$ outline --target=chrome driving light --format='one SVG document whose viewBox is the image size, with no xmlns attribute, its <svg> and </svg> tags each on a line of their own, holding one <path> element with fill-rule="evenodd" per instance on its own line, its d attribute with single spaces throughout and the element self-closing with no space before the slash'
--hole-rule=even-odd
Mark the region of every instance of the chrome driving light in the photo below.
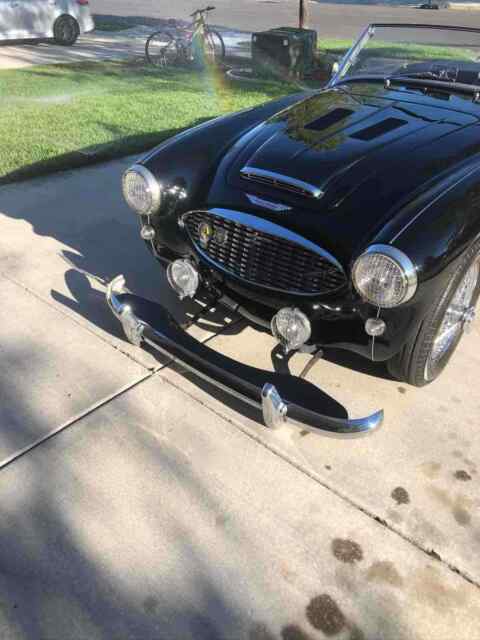
<svg viewBox="0 0 480 640">
<path fill-rule="evenodd" d="M 307 316 L 297 308 L 284 307 L 273 318 L 271 322 L 271 327 L 273 335 L 282 345 L 287 353 L 292 350 L 298 349 L 304 345 L 311 337 L 311 325 Z"/>
<path fill-rule="evenodd" d="M 128 205 L 138 214 L 144 216 L 154 214 L 158 209 L 161 202 L 161 187 L 154 175 L 142 165 L 135 164 L 124 173 L 123 180 L 123 195 Z"/>
<path fill-rule="evenodd" d="M 150 242 L 154 240 L 156 233 L 154 228 L 150 225 L 146 225 L 142 226 L 140 234 L 141 234 L 142 239 L 146 241 L 150 241 Z"/>
<path fill-rule="evenodd" d="M 401 251 L 388 245 L 373 245 L 355 261 L 352 271 L 353 282 L 357 291 L 364 300 L 378 307 L 389 308 L 395 307 L 411 299 L 417 288 L 417 273 L 412 261 Z"/>
<path fill-rule="evenodd" d="M 384 334 L 386 329 L 386 325 L 385 321 L 379 318 L 368 318 L 365 323 L 365 331 L 368 335 L 372 337 L 376 337 L 380 336 Z"/>
<path fill-rule="evenodd" d="M 167 278 L 170 285 L 176 292 L 179 296 L 181 300 L 187 297 L 193 298 L 198 288 L 200 281 L 199 273 L 193 264 L 188 259 L 178 259 L 168 265 L 167 270 Z"/>
</svg>

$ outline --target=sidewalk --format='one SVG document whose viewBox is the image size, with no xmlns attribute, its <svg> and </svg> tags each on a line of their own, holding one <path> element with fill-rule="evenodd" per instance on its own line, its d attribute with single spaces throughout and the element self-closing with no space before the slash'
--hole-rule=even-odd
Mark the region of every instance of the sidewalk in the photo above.
<svg viewBox="0 0 480 640">
<path fill-rule="evenodd" d="M 381 377 L 381 371 L 347 359 L 319 361 L 308 375 L 357 414 L 382 405 L 386 411 L 385 428 L 368 440 L 338 442 L 288 429 L 272 433 L 242 410 L 176 367 L 126 343 L 104 303 L 104 282 L 123 272 L 132 290 L 166 303 L 180 321 L 187 322 L 201 307 L 180 305 L 138 237 L 138 221 L 122 202 L 119 185 L 122 172 L 130 159 L 0 189 L 0 273 L 3 295 L 0 325 L 0 495 L 3 513 L 0 525 L 0 635 L 3 639 L 134 640 L 314 640 L 330 636 L 342 640 L 473 640 L 480 626 L 480 583 L 478 493 L 479 435 L 472 416 L 478 415 L 478 401 L 463 382 L 476 379 L 480 367 L 478 327 L 468 338 L 448 374 L 428 390 L 414 390 Z M 217 311 L 204 316 L 189 329 L 197 338 L 240 360 L 271 367 L 272 339 Z M 296 372 L 306 364 L 306 356 L 295 356 L 287 365 Z"/>
<path fill-rule="evenodd" d="M 28 45 L 0 46 L 0 70 L 22 68 L 39 65 L 108 60 L 144 59 L 145 53 L 145 44 L 148 37 L 158 27 L 150 26 L 140 26 L 131 29 L 117 32 L 104 32 L 98 31 L 82 36 L 73 47 L 68 48 L 49 43 L 41 43 L 37 45 Z M 244 57 L 250 57 L 250 33 L 225 29 L 221 30 L 229 56 Z"/>
</svg>

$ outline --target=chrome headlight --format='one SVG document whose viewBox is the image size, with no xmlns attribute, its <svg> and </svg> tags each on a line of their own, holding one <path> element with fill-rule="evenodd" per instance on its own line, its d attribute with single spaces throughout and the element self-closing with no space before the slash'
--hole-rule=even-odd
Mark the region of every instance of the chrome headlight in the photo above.
<svg viewBox="0 0 480 640">
<path fill-rule="evenodd" d="M 123 180 L 123 194 L 126 201 L 133 210 L 140 215 L 149 215 L 155 213 L 160 206 L 162 190 L 160 185 L 154 175 L 147 169 L 143 165 L 135 164 L 124 173 Z"/>
<path fill-rule="evenodd" d="M 417 273 L 412 261 L 401 251 L 388 245 L 373 245 L 355 261 L 352 271 L 353 282 L 356 289 L 363 299 L 375 306 L 386 308 L 398 306 L 412 298 L 417 288 Z"/>
</svg>

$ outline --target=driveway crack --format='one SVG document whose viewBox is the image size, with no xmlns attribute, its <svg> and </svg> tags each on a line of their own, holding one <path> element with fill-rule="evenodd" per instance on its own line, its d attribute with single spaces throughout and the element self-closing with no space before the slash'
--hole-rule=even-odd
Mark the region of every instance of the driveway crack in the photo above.
<svg viewBox="0 0 480 640">
<path fill-rule="evenodd" d="M 70 418 L 65 422 L 49 431 L 49 432 L 28 445 L 12 454 L 0 462 L 0 471 L 11 465 L 16 461 L 79 422 L 97 410 L 101 408 L 130 391 L 154 375 L 154 371 L 146 373 L 142 376 L 118 389 L 118 390 L 94 403 L 78 414 Z"/>
</svg>

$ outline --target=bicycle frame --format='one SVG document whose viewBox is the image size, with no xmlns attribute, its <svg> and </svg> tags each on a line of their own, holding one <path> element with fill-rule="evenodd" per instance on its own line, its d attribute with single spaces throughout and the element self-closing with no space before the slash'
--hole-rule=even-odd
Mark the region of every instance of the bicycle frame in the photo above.
<svg viewBox="0 0 480 640">
<path fill-rule="evenodd" d="M 176 26 L 176 33 L 171 34 L 177 39 L 183 39 L 189 44 L 193 43 L 194 38 L 205 33 L 205 29 L 207 25 L 206 17 L 204 16 L 204 12 L 198 12 L 198 15 L 193 14 L 195 17 L 189 25 L 180 28 Z"/>
<path fill-rule="evenodd" d="M 210 32 L 207 22 L 207 13 L 216 7 L 208 7 L 196 11 L 191 14 L 192 22 L 184 26 L 179 25 L 172 21 L 169 28 L 156 32 L 147 40 L 146 47 L 146 56 L 148 61 L 151 62 L 149 55 L 148 48 L 150 43 L 157 33 L 167 33 L 174 43 L 175 41 L 177 56 L 177 61 L 184 61 L 188 62 L 203 59 L 212 47 L 213 37 Z M 223 58 L 225 54 L 225 47 L 222 39 L 218 32 L 212 31 L 216 38 L 220 40 Z M 168 47 L 165 47 L 163 51 L 167 51 Z M 216 54 L 213 50 L 213 58 Z"/>
</svg>

